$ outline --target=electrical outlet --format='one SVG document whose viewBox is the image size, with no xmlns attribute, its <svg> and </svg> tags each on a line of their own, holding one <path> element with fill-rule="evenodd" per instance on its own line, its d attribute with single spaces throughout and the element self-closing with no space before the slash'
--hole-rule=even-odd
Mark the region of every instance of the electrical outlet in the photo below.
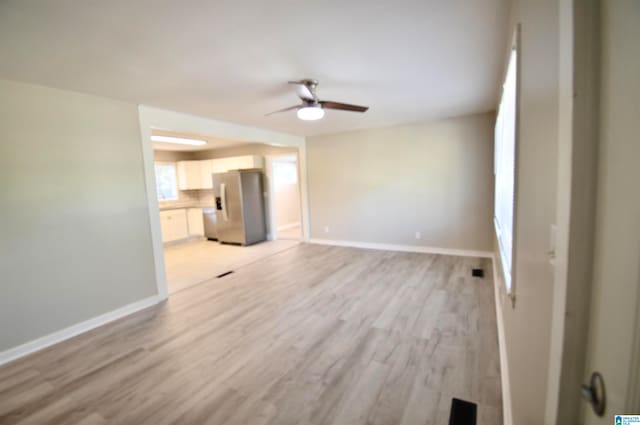
<svg viewBox="0 0 640 425">
<path fill-rule="evenodd" d="M 329 226 L 327 225 L 324 226 L 324 231 L 325 233 L 329 233 Z"/>
<path fill-rule="evenodd" d="M 421 233 L 420 231 L 416 231 L 415 234 L 415 239 L 421 239 Z"/>
</svg>

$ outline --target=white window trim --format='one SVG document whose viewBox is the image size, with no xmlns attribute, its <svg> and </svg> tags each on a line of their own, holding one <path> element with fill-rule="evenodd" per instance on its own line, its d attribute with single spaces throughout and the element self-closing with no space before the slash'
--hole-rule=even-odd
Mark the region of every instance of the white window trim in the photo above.
<svg viewBox="0 0 640 425">
<path fill-rule="evenodd" d="M 514 33 L 511 47 L 508 58 L 507 66 L 505 69 L 505 81 L 513 53 L 515 53 L 515 80 L 514 107 L 515 111 L 514 132 L 514 156 L 513 165 L 514 169 L 513 178 L 513 204 L 512 217 L 511 240 L 511 262 L 509 268 L 504 247 L 501 238 L 502 231 L 498 220 L 494 213 L 494 226 L 498 243 L 499 256 L 506 292 L 512 300 L 512 302 L 515 306 L 516 265 L 517 221 L 518 176 L 517 169 L 518 171 L 519 117 L 519 100 L 521 67 L 520 32 L 520 25 L 518 25 Z M 498 164 L 494 162 L 494 178 L 497 173 Z M 497 126 L 499 116 L 499 110 L 496 119 Z M 502 97 L 499 104 L 502 105 Z M 496 156 L 494 152 L 494 160 Z"/>
</svg>

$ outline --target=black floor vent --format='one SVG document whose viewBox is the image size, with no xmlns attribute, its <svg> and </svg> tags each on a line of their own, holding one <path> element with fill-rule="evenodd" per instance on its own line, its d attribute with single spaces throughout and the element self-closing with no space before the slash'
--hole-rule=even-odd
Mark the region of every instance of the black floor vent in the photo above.
<svg viewBox="0 0 640 425">
<path fill-rule="evenodd" d="M 452 401 L 449 425 L 476 425 L 477 415 L 477 405 L 474 403 L 454 398 L 453 397 Z"/>
<path fill-rule="evenodd" d="M 472 271 L 472 276 L 475 277 L 483 278 L 484 276 L 484 270 L 479 268 L 473 268 Z"/>
<path fill-rule="evenodd" d="M 221 278 L 231 274 L 235 272 L 232 271 L 229 271 L 225 272 L 216 276 L 216 278 Z"/>
</svg>

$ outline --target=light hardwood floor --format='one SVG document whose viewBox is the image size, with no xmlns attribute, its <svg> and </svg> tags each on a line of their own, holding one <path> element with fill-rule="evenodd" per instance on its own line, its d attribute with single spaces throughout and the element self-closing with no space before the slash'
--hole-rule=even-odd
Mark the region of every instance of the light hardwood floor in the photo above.
<svg viewBox="0 0 640 425">
<path fill-rule="evenodd" d="M 479 403 L 479 424 L 501 424 L 501 395 L 497 339 L 491 275 L 483 279 L 470 278 L 470 267 L 481 266 L 490 274 L 490 260 L 435 255 L 391 252 L 302 244 L 241 268 L 225 278 L 211 280 L 175 294 L 166 303 L 105 326 L 0 368 L 0 424 L 262 424 L 266 425 L 381 424 L 397 425 L 447 424 L 452 396 Z"/>
<path fill-rule="evenodd" d="M 201 239 L 164 246 L 165 269 L 167 276 L 168 293 L 171 294 L 210 279 L 222 273 L 239 268 L 284 250 L 288 249 L 297 244 L 298 240 L 285 240 L 267 241 L 249 246 L 241 246 L 222 244 L 216 241 L 202 240 Z"/>
</svg>

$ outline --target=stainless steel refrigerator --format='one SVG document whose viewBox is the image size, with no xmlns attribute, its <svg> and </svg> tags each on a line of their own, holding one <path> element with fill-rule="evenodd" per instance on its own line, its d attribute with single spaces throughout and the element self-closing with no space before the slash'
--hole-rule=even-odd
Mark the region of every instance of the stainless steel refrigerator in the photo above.
<svg viewBox="0 0 640 425">
<path fill-rule="evenodd" d="M 212 175 L 214 196 L 216 201 L 216 229 L 217 237 L 220 242 L 244 245 L 249 245 L 266 240 L 265 210 L 263 194 L 262 173 L 258 170 L 237 170 Z"/>
</svg>

